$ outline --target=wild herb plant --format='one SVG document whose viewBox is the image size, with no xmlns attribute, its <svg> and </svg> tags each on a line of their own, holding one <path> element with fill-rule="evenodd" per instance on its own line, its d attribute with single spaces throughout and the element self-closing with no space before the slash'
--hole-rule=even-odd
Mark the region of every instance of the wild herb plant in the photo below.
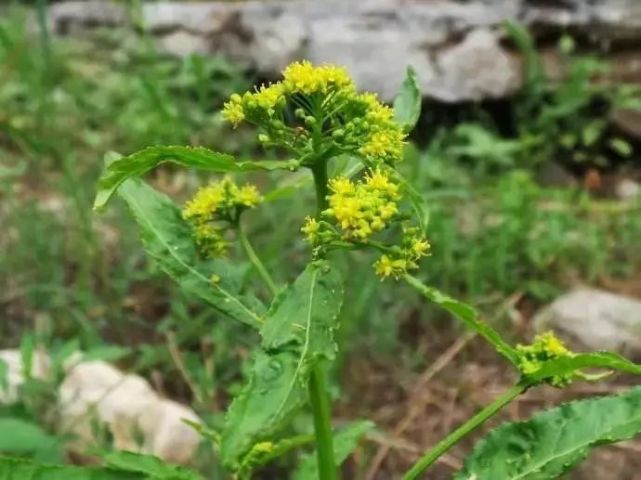
<svg viewBox="0 0 641 480">
<path fill-rule="evenodd" d="M 225 468 L 238 479 L 250 478 L 257 468 L 295 449 L 315 448 L 317 457 L 304 457 L 293 478 L 331 480 L 338 478 L 340 465 L 372 424 L 363 421 L 336 429 L 332 423 L 326 369 L 336 356 L 337 319 L 343 304 L 351 301 L 354 292 L 344 292 L 340 263 L 350 251 L 368 249 L 379 254 L 372 271 L 382 280 L 406 282 L 425 298 L 449 312 L 492 345 L 519 375 L 516 384 L 427 452 L 402 478 L 417 479 L 443 454 L 526 390 L 545 383 L 562 388 L 577 380 L 595 381 L 604 375 L 591 373 L 593 368 L 641 374 L 641 367 L 612 352 L 578 353 L 569 350 L 551 332 L 537 336 L 532 344 L 511 346 L 469 306 L 423 283 L 413 273 L 430 252 L 426 209 L 422 197 L 397 170 L 407 134 L 415 124 L 420 110 L 420 92 L 411 69 L 392 108 L 381 103 L 373 94 L 358 92 L 344 68 L 297 62 L 285 69 L 282 81 L 230 98 L 222 113 L 234 127 L 246 121 L 259 129 L 259 142 L 286 155 L 286 160 L 260 161 L 236 161 L 232 156 L 202 148 L 173 146 L 151 147 L 128 156 L 109 155 L 93 206 L 101 210 L 115 192 L 127 203 L 140 229 L 143 245 L 155 262 L 185 290 L 207 302 L 215 311 L 258 332 L 261 340 L 254 353 L 248 383 L 230 405 L 222 432 L 200 427 L 203 436 L 212 441 Z M 626 439 L 641 431 L 641 400 L 638 389 L 617 397 L 579 402 L 539 415 L 526 424 L 504 426 L 483 441 L 455 477 L 462 479 L 555 479 L 579 462 L 593 445 Z M 310 171 L 317 200 L 306 217 L 300 219 L 300 233 L 309 245 L 309 263 L 289 286 L 278 285 L 262 262 L 247 233 L 244 215 L 282 192 L 261 193 L 253 184 L 238 185 L 231 174 L 259 170 Z M 138 177 L 164 162 L 228 175 L 201 188 L 181 209 Z M 197 478 L 190 472 L 180 471 L 147 458 L 121 454 L 106 460 L 112 469 L 90 478 Z M 245 289 L 232 260 L 224 258 L 232 242 L 238 242 L 266 289 L 253 292 Z M 295 429 L 291 420 L 307 407 L 312 412 L 314 432 L 312 437 Z M 1 460 L 0 468 L 53 474 L 45 478 L 63 478 L 44 466 Z M 349 168 L 330 176 L 329 167 L 347 157 Z"/>
</svg>

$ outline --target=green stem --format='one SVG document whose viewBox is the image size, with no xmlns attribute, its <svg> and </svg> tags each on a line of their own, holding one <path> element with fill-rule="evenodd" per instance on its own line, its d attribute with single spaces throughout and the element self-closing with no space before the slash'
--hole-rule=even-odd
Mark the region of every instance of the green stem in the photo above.
<svg viewBox="0 0 641 480">
<path fill-rule="evenodd" d="M 321 364 L 317 363 L 312 370 L 309 382 L 309 392 L 313 415 L 318 463 L 319 480 L 336 480 L 338 476 L 334 453 L 331 420 L 331 411 L 324 371 Z M 316 191 L 317 211 L 317 217 L 320 217 L 322 211 L 327 208 L 328 180 L 326 159 L 318 158 L 316 163 L 312 168 Z"/>
<path fill-rule="evenodd" d="M 328 203 L 327 199 L 328 191 L 328 181 L 327 162 L 321 157 L 312 168 L 312 170 L 316 191 L 317 211 L 317 215 L 320 221 L 320 216 L 323 211 L 328 208 Z"/>
<path fill-rule="evenodd" d="M 258 256 L 252 246 L 246 234 L 241 222 L 238 222 L 237 227 L 238 236 L 242 247 L 250 261 L 253 265 L 262 279 L 269 289 L 273 296 L 278 293 L 278 289 L 275 284 L 271 276 Z"/>
<path fill-rule="evenodd" d="M 316 440 L 316 446 L 318 461 L 319 480 L 335 480 L 338 478 L 336 464 L 334 456 L 332 431 L 331 424 L 331 413 L 325 378 L 325 373 L 321 367 L 321 364 L 316 364 L 312 370 L 309 382 L 309 392 L 313 415 Z"/>
<path fill-rule="evenodd" d="M 527 389 L 528 384 L 518 383 L 500 396 L 475 415 L 440 442 L 432 449 L 425 454 L 403 477 L 403 480 L 415 480 L 440 457 L 450 449 L 454 445 L 486 421 Z"/>
</svg>

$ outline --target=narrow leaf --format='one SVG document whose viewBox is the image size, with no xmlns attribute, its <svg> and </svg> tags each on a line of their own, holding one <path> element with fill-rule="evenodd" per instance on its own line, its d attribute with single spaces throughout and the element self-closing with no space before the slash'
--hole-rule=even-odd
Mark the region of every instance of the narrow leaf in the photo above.
<svg viewBox="0 0 641 480">
<path fill-rule="evenodd" d="M 120 188 L 119 193 L 129 207 L 140 229 L 142 241 L 147 252 L 169 276 L 175 280 L 183 289 L 198 296 L 212 305 L 215 309 L 231 318 L 257 328 L 262 324 L 263 307 L 256 300 L 243 298 L 238 292 L 235 280 L 228 275 L 230 269 L 223 260 L 204 263 L 199 261 L 191 233 L 191 228 L 182 218 L 179 210 L 168 197 L 156 191 L 144 182 L 137 179 L 130 179 Z M 220 280 L 215 282 L 211 281 L 213 274 Z"/>
<path fill-rule="evenodd" d="M 405 78 L 402 84 L 401 89 L 395 99 L 393 104 L 395 120 L 402 125 L 404 131 L 408 132 L 412 130 L 416 124 L 419 118 L 421 110 L 421 93 L 417 77 L 414 69 L 408 65 Z"/>
<path fill-rule="evenodd" d="M 641 365 L 637 365 L 625 358 L 615 353 L 609 352 L 579 353 L 572 357 L 565 357 L 545 362 L 541 369 L 527 376 L 527 381 L 534 383 L 539 383 L 543 380 L 555 376 L 561 376 L 585 368 L 599 368 L 616 370 L 633 374 L 641 375 Z"/>
<path fill-rule="evenodd" d="M 292 284 L 275 299 L 266 316 L 265 323 L 261 331 L 263 351 L 257 352 L 249 383 L 230 408 L 222 438 L 221 455 L 223 462 L 232 469 L 238 469 L 242 459 L 256 443 L 269 439 L 283 428 L 291 417 L 307 401 L 307 387 L 310 371 L 320 358 L 334 359 L 336 346 L 333 336 L 342 300 L 342 281 L 338 270 L 325 260 L 311 263 Z"/>
<path fill-rule="evenodd" d="M 333 438 L 333 444 L 336 466 L 340 467 L 345 460 L 351 455 L 358 445 L 361 438 L 367 433 L 375 428 L 375 424 L 370 421 L 366 420 L 353 423 L 348 425 L 336 432 Z M 303 457 L 292 477 L 293 480 L 318 480 L 318 474 L 317 459 L 316 455 L 311 454 Z"/>
<path fill-rule="evenodd" d="M 132 452 L 124 451 L 115 451 L 106 453 L 103 457 L 107 466 L 116 470 L 142 474 L 155 480 L 198 480 L 202 478 L 194 472 L 180 466 L 169 464 L 154 456 L 137 454 Z"/>
<path fill-rule="evenodd" d="M 464 323 L 467 327 L 476 332 L 492 344 L 498 353 L 502 355 L 514 365 L 518 365 L 518 357 L 514 348 L 502 338 L 500 334 L 489 325 L 479 318 L 479 316 L 475 309 L 469 305 L 454 299 L 434 288 L 427 286 L 411 275 L 406 275 L 405 278 L 408 283 L 416 289 L 429 300 L 446 310 Z"/>
<path fill-rule="evenodd" d="M 586 457 L 593 447 L 629 439 L 641 432 L 641 388 L 636 388 L 621 395 L 572 402 L 536 415 L 526 422 L 507 423 L 492 432 L 479 442 L 473 452 L 467 459 L 462 470 L 456 474 L 455 480 L 545 480 L 558 478 L 570 470 Z"/>
<path fill-rule="evenodd" d="M 133 154 L 119 158 L 107 165 L 98 183 L 98 190 L 94 203 L 94 209 L 102 209 L 114 193 L 123 182 L 129 178 L 139 177 L 160 164 L 170 162 L 186 167 L 197 168 L 222 173 L 261 170 L 294 169 L 298 167 L 298 161 L 245 161 L 237 162 L 232 155 L 217 152 L 201 147 L 171 146 L 154 146 L 139 151 Z"/>
</svg>

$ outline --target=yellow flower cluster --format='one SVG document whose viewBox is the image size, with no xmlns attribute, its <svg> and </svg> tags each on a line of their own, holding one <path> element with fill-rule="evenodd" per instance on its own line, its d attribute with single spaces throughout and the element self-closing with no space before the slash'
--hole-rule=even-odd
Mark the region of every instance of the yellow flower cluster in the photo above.
<svg viewBox="0 0 641 480">
<path fill-rule="evenodd" d="M 313 217 L 307 216 L 302 227 L 301 228 L 301 232 L 304 233 L 305 237 L 310 244 L 315 244 L 318 240 L 318 236 L 320 232 L 321 224 Z"/>
<path fill-rule="evenodd" d="M 359 149 L 359 153 L 368 158 L 395 161 L 402 158 L 403 148 L 405 144 L 405 134 L 398 128 L 393 127 L 379 130 L 372 133 L 365 144 Z"/>
<path fill-rule="evenodd" d="M 355 183 L 345 177 L 338 177 L 330 180 L 329 187 L 332 193 L 328 197 L 330 208 L 324 211 L 323 215 L 334 218 L 343 231 L 345 238 L 366 239 L 375 232 L 383 230 L 398 211 L 397 201 L 400 197 L 398 185 L 391 181 L 387 172 L 379 169 L 368 173 L 364 180 Z"/>
<path fill-rule="evenodd" d="M 282 83 L 285 91 L 290 94 L 299 93 L 306 95 L 318 93 L 327 94 L 334 91 L 344 90 L 345 91 L 353 91 L 355 87 L 353 82 L 345 68 L 332 65 L 323 65 L 316 67 L 311 64 L 311 62 L 305 60 L 300 62 L 295 62 L 286 67 L 283 73 L 284 78 Z"/>
<path fill-rule="evenodd" d="M 419 260 L 423 257 L 429 255 L 430 249 L 430 244 L 420 230 L 415 227 L 407 227 L 403 229 L 403 239 L 400 247 L 396 252 L 382 255 L 374 264 L 376 274 L 383 279 L 390 277 L 399 278 L 410 270 L 417 269 Z"/>
<path fill-rule="evenodd" d="M 537 335 L 531 345 L 517 345 L 516 348 L 518 355 L 519 368 L 522 374 L 526 376 L 534 373 L 541 369 L 546 361 L 552 360 L 565 357 L 570 357 L 575 356 L 573 352 L 567 348 L 564 344 L 551 330 L 550 331 Z M 576 374 L 567 374 L 569 375 L 554 376 L 547 382 L 554 386 L 561 387 L 570 383 Z"/>
<path fill-rule="evenodd" d="M 236 222 L 240 212 L 245 209 L 255 207 L 262 199 L 258 190 L 254 185 L 248 184 L 241 186 L 236 185 L 231 178 L 225 177 L 221 181 L 213 182 L 206 186 L 199 189 L 193 197 L 185 205 L 182 211 L 183 218 L 193 224 L 196 243 L 204 255 L 212 257 L 219 256 L 225 253 L 228 244 L 223 237 L 224 229 L 220 222 Z"/>
</svg>

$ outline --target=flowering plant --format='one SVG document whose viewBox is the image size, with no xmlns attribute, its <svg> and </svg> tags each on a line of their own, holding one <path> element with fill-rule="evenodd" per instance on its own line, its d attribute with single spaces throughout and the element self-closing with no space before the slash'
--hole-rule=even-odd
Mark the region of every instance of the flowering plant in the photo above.
<svg viewBox="0 0 641 480">
<path fill-rule="evenodd" d="M 584 369 L 603 368 L 641 374 L 641 368 L 616 354 L 604 352 L 588 354 L 571 352 L 552 333 L 542 334 L 530 345 L 511 346 L 491 326 L 481 320 L 474 309 L 422 283 L 413 274 L 430 252 L 423 198 L 397 170 L 408 135 L 420 114 L 421 98 L 414 73 L 410 68 L 393 108 L 382 103 L 373 93 L 360 93 L 344 68 L 329 65 L 317 66 L 303 60 L 286 67 L 281 81 L 232 96 L 223 108 L 223 117 L 235 128 L 246 122 L 257 128 L 260 144 L 290 158 L 272 161 L 237 161 L 229 155 L 195 147 L 152 147 L 125 157 L 111 156 L 99 183 L 95 207 L 102 208 L 115 191 L 128 204 L 141 230 L 144 247 L 164 271 L 188 291 L 209 303 L 217 312 L 257 330 L 262 340 L 254 353 L 248 383 L 229 407 L 223 432 L 209 432 L 224 466 L 239 479 L 250 477 L 254 469 L 296 448 L 313 444 L 317 456 L 304 459 L 298 478 L 336 479 L 339 466 L 371 424 L 363 421 L 336 430 L 332 425 L 326 375 L 328 365 L 336 356 L 335 332 L 344 294 L 340 270 L 333 252 L 368 248 L 378 253 L 372 269 L 382 279 L 403 280 L 423 296 L 446 310 L 491 344 L 516 369 L 519 379 L 516 385 L 460 427 L 417 461 L 403 478 L 416 479 L 446 451 L 523 392 L 542 383 L 563 387 L 578 379 L 596 379 Z M 243 212 L 259 207 L 264 198 L 255 185 L 237 185 L 231 175 L 236 172 L 309 169 L 315 186 L 316 208 L 301 220 L 300 232 L 310 246 L 309 264 L 291 285 L 284 287 L 276 284 L 253 247 L 245 231 Z M 587 443 L 565 438 L 563 447 L 575 446 L 562 463 L 549 458 L 532 471 L 548 473 L 537 476 L 519 475 L 533 466 L 528 461 L 510 462 L 485 448 L 482 459 L 473 454 L 457 479 L 553 478 L 577 462 L 591 445 L 624 438 L 641 429 L 641 420 L 631 429 L 597 433 L 592 429 Z M 164 161 L 228 175 L 198 190 L 180 212 L 170 199 L 137 178 Z M 237 240 L 270 293 L 269 307 L 239 286 L 224 256 L 233 240 Z M 311 407 L 315 436 L 292 434 L 291 419 L 307 405 Z M 505 435 L 492 438 L 498 452 L 514 456 L 498 443 L 509 434 L 533 451 L 542 447 L 525 434 L 508 429 Z M 329 165 L 339 156 L 351 159 L 352 168 L 329 177 Z M 566 426 L 576 426 L 580 415 L 567 421 Z M 530 450 L 525 457 L 537 459 Z"/>
</svg>

